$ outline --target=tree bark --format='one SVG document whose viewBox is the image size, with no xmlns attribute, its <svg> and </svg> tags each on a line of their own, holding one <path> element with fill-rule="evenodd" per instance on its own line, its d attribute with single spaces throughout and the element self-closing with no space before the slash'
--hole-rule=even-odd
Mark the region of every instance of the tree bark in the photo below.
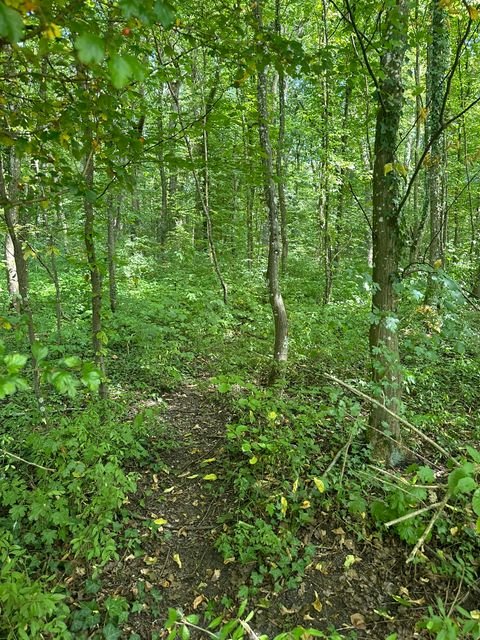
<svg viewBox="0 0 480 640">
<path fill-rule="evenodd" d="M 16 207 L 4 206 L 4 217 L 8 235 L 11 239 L 18 283 L 19 303 L 19 310 L 26 318 L 29 345 L 32 352 L 33 385 L 36 397 L 41 403 L 40 373 L 33 349 L 36 342 L 36 336 L 34 322 L 29 297 L 29 283 L 27 262 L 24 256 L 22 239 L 18 231 L 18 212 Z M 9 150 L 10 160 L 10 185 L 11 189 L 7 192 L 2 153 L 0 153 L 0 196 L 5 200 L 15 201 L 17 197 L 17 192 L 20 175 L 20 163 L 13 147 Z"/>
<path fill-rule="evenodd" d="M 384 11 L 383 40 L 386 44 L 381 59 L 382 77 L 378 82 L 378 103 L 376 123 L 373 186 L 373 285 L 372 309 L 373 319 L 370 330 L 370 348 L 375 397 L 392 411 L 398 413 L 401 408 L 402 386 L 396 315 L 397 307 L 396 285 L 398 281 L 400 251 L 399 205 L 400 195 L 400 175 L 395 169 L 395 157 L 399 136 L 400 119 L 403 103 L 402 69 L 406 47 L 408 16 L 408 0 L 398 0 Z M 399 443 L 401 435 L 398 421 L 380 407 L 374 406 L 371 411 L 369 437 L 373 447 L 373 456 L 391 465 L 396 464 L 401 456 L 400 449 L 387 436 Z"/>
<path fill-rule="evenodd" d="M 444 112 L 445 78 L 448 70 L 449 56 L 449 45 L 448 16 L 446 11 L 437 0 L 431 0 L 431 43 L 428 61 L 427 78 L 427 92 L 429 108 L 427 124 L 429 138 L 442 127 Z M 432 269 L 443 268 L 445 259 L 445 234 L 446 208 L 445 193 L 443 187 L 443 171 L 446 163 L 445 144 L 445 137 L 443 133 L 434 139 L 431 145 L 427 168 L 428 192 L 430 215 L 430 230 L 429 261 Z M 437 279 L 434 274 L 429 276 L 425 298 L 425 303 L 430 304 L 438 298 L 439 288 Z"/>
<path fill-rule="evenodd" d="M 286 310 L 281 291 L 280 280 L 281 240 L 279 218 L 276 199 L 276 189 L 274 179 L 273 161 L 268 124 L 267 89 L 267 80 L 265 68 L 259 67 L 257 77 L 257 102 L 259 125 L 259 139 L 262 152 L 264 195 L 269 217 L 268 285 L 270 302 L 274 321 L 274 359 L 269 381 L 271 385 L 284 377 L 288 356 L 288 320 Z M 254 9 L 258 32 L 263 32 L 262 8 L 261 0 L 255 0 Z"/>
<path fill-rule="evenodd" d="M 276 168 L 278 191 L 278 207 L 280 216 L 281 242 L 282 251 L 281 256 L 281 268 L 283 274 L 287 271 L 288 250 L 287 215 L 285 188 L 285 172 L 284 168 L 285 162 L 285 127 L 286 121 L 285 104 L 286 82 L 285 75 L 281 67 L 278 72 L 278 106 L 279 112 L 277 150 L 276 157 Z M 280 4 L 280 0 L 275 0 L 275 29 L 278 36 L 281 36 L 282 30 L 281 25 Z"/>
<path fill-rule="evenodd" d="M 84 173 L 87 190 L 84 200 L 84 241 L 90 277 L 91 291 L 92 319 L 91 323 L 92 345 L 95 361 L 100 371 L 102 379 L 99 390 L 101 399 L 107 398 L 106 374 L 103 350 L 102 331 L 102 279 L 97 259 L 94 236 L 95 211 L 91 197 L 94 184 L 94 153 L 92 145 L 87 145 L 90 151 L 85 161 Z"/>
</svg>

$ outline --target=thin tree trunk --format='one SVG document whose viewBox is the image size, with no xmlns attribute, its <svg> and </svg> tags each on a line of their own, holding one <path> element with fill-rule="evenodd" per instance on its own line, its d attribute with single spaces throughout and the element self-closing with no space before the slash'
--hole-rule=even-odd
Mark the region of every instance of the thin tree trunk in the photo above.
<svg viewBox="0 0 480 640">
<path fill-rule="evenodd" d="M 90 276 L 91 288 L 92 319 L 91 323 L 92 343 L 95 361 L 100 371 L 102 379 L 99 390 L 101 398 L 105 399 L 107 397 L 106 374 L 103 350 L 102 331 L 102 279 L 97 259 L 94 238 L 95 211 L 92 200 L 87 196 L 84 197 L 84 241 Z M 92 146 L 89 145 L 90 151 L 88 156 L 85 161 L 84 175 L 88 192 L 92 194 L 94 183 L 94 154 Z"/>
<path fill-rule="evenodd" d="M 113 197 L 108 200 L 107 250 L 107 256 L 109 279 L 109 299 L 111 312 L 115 314 L 117 307 L 117 291 L 116 268 L 116 247 L 117 235 L 116 231 L 117 227 L 116 221 L 117 217 L 116 215 L 114 198 Z M 119 204 L 117 202 L 117 209 L 119 208 Z"/>
<path fill-rule="evenodd" d="M 32 352 L 33 385 L 37 400 L 41 401 L 40 375 L 37 362 L 34 353 L 34 347 L 36 340 L 35 327 L 29 297 L 29 283 L 27 262 L 24 256 L 22 239 L 17 231 L 18 213 L 16 207 L 4 206 L 4 217 L 8 235 L 11 238 L 18 282 L 19 302 L 19 309 L 26 319 L 29 346 Z M 2 153 L 0 153 L 0 196 L 5 200 L 10 199 L 13 203 L 17 198 L 17 192 L 20 174 L 20 164 L 15 152 L 15 148 L 11 147 L 9 152 L 10 156 L 10 190 L 7 192 Z"/>
<path fill-rule="evenodd" d="M 428 132 L 429 138 L 443 126 L 444 107 L 445 81 L 449 60 L 449 44 L 448 15 L 446 11 L 437 0 L 431 0 L 431 45 L 427 75 L 429 111 L 428 116 Z M 445 136 L 442 134 L 435 139 L 431 145 L 427 170 L 430 217 L 430 233 L 429 256 L 430 265 L 434 269 L 444 267 L 445 255 L 445 231 L 446 209 L 442 176 L 446 161 L 445 146 Z M 438 298 L 439 288 L 435 275 L 430 275 L 425 296 L 425 303 L 430 304 Z"/>
<path fill-rule="evenodd" d="M 288 250 L 287 215 L 285 188 L 285 172 L 284 168 L 285 162 L 285 127 L 286 121 L 285 104 L 286 82 L 285 75 L 283 70 L 280 66 L 278 73 L 278 106 L 279 112 L 277 149 L 276 158 L 276 174 L 278 190 L 278 206 L 280 217 L 281 239 L 282 250 L 281 259 L 281 268 L 283 274 L 287 271 Z M 275 0 L 275 29 L 278 36 L 282 35 L 281 18 L 281 11 L 280 0 Z"/>
<path fill-rule="evenodd" d="M 396 313 L 397 307 L 396 284 L 399 278 L 400 236 L 398 204 L 400 195 L 400 175 L 393 169 L 399 136 L 400 118 L 403 105 L 402 69 L 406 47 L 408 16 L 408 0 L 396 0 L 385 12 L 383 36 L 388 48 L 382 55 L 381 64 L 383 75 L 379 82 L 378 101 L 375 140 L 375 155 L 373 181 L 373 274 L 374 290 L 372 300 L 373 321 L 370 330 L 370 346 L 375 397 L 392 411 L 398 413 L 401 408 L 401 375 Z M 370 430 L 369 435 L 373 448 L 373 455 L 393 465 L 400 460 L 400 450 L 384 433 L 399 443 L 401 435 L 398 421 L 380 407 L 373 406 L 370 416 Z"/>
<path fill-rule="evenodd" d="M 265 68 L 259 68 L 257 78 L 257 102 L 259 121 L 259 139 L 262 152 L 264 187 L 264 194 L 269 216 L 269 243 L 268 266 L 268 279 L 269 295 L 274 321 L 274 360 L 270 376 L 270 384 L 282 379 L 285 374 L 288 355 L 288 320 L 280 286 L 280 272 L 281 240 L 279 219 L 276 198 L 276 189 L 274 179 L 272 151 L 268 126 L 267 81 Z M 254 9 L 257 27 L 260 34 L 263 30 L 262 9 L 261 0 L 255 0 Z"/>
</svg>

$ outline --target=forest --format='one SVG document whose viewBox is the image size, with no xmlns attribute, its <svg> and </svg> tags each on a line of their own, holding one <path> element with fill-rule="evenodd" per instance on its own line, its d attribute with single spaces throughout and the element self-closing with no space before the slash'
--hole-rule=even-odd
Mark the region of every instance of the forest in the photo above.
<svg viewBox="0 0 480 640">
<path fill-rule="evenodd" d="M 0 638 L 7 640 L 310 640 L 480 640 L 480 123 L 480 3 L 471 0 L 0 0 L 0 606 Z"/>
</svg>

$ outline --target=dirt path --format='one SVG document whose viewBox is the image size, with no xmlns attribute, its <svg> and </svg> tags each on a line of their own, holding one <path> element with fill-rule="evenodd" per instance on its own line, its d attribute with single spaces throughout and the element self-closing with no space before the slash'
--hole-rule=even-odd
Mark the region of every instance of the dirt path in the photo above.
<svg viewBox="0 0 480 640">
<path fill-rule="evenodd" d="M 163 397 L 167 407 L 162 420 L 166 426 L 166 439 L 172 441 L 173 448 L 163 453 L 156 472 L 149 468 L 140 469 L 137 493 L 131 498 L 128 507 L 133 516 L 130 525 L 132 531 L 139 530 L 139 540 L 134 538 L 130 549 L 120 561 L 109 565 L 102 579 L 102 591 L 138 601 L 141 610 L 131 615 L 124 629 L 126 638 L 132 632 L 136 632 L 141 638 L 150 639 L 155 631 L 161 631 L 169 607 L 182 608 L 185 612 L 200 611 L 210 602 L 218 602 L 225 589 L 220 585 L 225 582 L 223 560 L 213 547 L 219 529 L 218 518 L 227 511 L 230 497 L 218 493 L 221 486 L 222 454 L 225 439 L 226 411 L 220 407 L 214 392 L 202 391 L 193 383 Z"/>
</svg>

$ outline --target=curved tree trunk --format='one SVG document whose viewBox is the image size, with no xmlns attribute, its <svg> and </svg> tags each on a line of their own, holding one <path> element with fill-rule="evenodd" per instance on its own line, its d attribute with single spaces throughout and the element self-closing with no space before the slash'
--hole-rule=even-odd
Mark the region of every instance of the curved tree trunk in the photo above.
<svg viewBox="0 0 480 640">
<path fill-rule="evenodd" d="M 281 291 L 280 282 L 281 236 L 278 211 L 277 207 L 272 154 L 268 125 L 267 88 L 267 80 L 265 68 L 259 68 L 257 78 L 257 104 L 259 120 L 259 139 L 262 152 L 263 166 L 264 194 L 269 216 L 268 290 L 274 321 L 274 360 L 270 377 L 270 385 L 284 377 L 288 355 L 288 322 L 286 310 Z M 256 0 L 254 7 L 256 21 L 259 32 L 263 30 L 261 0 Z"/>
</svg>

